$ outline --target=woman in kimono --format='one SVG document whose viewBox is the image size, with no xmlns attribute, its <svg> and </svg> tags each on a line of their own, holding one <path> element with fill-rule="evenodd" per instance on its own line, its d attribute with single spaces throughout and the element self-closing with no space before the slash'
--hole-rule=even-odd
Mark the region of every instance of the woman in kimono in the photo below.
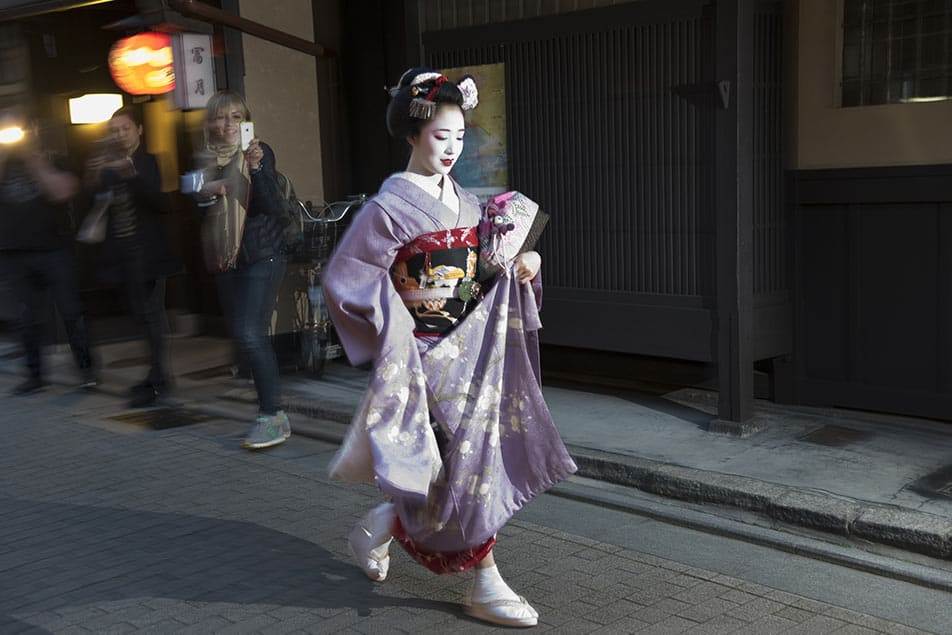
<svg viewBox="0 0 952 635">
<path fill-rule="evenodd" d="M 496 532 L 528 501 L 575 471 L 542 397 L 538 363 L 538 303 L 541 295 L 540 254 L 528 251 L 489 266 L 494 226 L 474 195 L 462 189 L 449 175 L 463 148 L 465 111 L 477 105 L 476 83 L 468 76 L 457 83 L 430 69 L 407 70 L 391 93 L 386 122 L 391 135 L 408 141 L 412 151 L 406 171 L 390 176 L 357 215 L 323 274 L 324 289 L 335 326 L 350 361 L 356 365 L 374 362 L 370 385 L 330 473 L 345 480 L 373 482 L 389 500 L 370 511 L 347 536 L 356 562 L 372 580 L 383 581 L 388 573 L 390 541 L 395 537 L 413 558 L 437 574 L 475 569 L 474 583 L 463 604 L 467 615 L 507 626 L 535 626 L 539 614 L 502 580 L 493 556 Z"/>
</svg>

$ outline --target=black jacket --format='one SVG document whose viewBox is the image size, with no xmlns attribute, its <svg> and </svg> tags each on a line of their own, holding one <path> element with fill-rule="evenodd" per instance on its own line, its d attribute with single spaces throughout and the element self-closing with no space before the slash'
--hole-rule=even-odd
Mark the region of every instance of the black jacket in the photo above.
<svg viewBox="0 0 952 635">
<path fill-rule="evenodd" d="M 124 268 L 130 266 L 130 248 L 137 252 L 135 260 L 143 269 L 141 273 L 144 280 L 149 280 L 168 276 L 182 271 L 182 264 L 172 255 L 160 216 L 168 212 L 168 197 L 161 191 L 161 178 L 156 158 L 140 146 L 132 156 L 135 175 L 124 180 L 112 171 L 105 171 L 102 176 L 102 188 L 113 187 L 123 182 L 129 189 L 134 202 L 136 230 L 130 244 L 116 237 L 113 225 L 113 217 L 110 213 L 108 230 L 102 248 L 100 275 L 105 282 L 118 283 L 124 278 Z"/>
<path fill-rule="evenodd" d="M 264 259 L 283 255 L 285 246 L 284 230 L 288 222 L 288 216 L 285 199 L 280 189 L 276 172 L 276 160 L 273 150 L 266 144 L 262 143 L 263 157 L 258 171 L 251 174 L 251 191 L 248 209 L 238 261 L 239 267 L 257 262 Z"/>
<path fill-rule="evenodd" d="M 14 152 L 0 166 L 0 250 L 51 250 L 71 246 L 73 230 L 69 204 L 52 202 L 47 199 L 27 168 L 25 160 Z M 64 165 L 54 161 L 55 168 L 62 170 Z"/>
</svg>

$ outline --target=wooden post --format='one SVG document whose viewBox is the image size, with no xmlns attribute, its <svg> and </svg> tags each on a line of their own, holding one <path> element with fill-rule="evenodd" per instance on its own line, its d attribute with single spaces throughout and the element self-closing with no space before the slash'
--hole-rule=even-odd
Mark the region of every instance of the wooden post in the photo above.
<svg viewBox="0 0 952 635">
<path fill-rule="evenodd" d="M 708 430 L 746 437 L 764 428 L 753 417 L 753 254 L 752 243 L 753 209 L 753 94 L 754 14 L 757 0 L 717 0 L 715 15 L 715 76 L 717 83 L 715 126 L 716 170 L 715 174 L 716 260 L 717 265 L 715 326 L 719 391 L 718 417 L 709 426 Z"/>
</svg>

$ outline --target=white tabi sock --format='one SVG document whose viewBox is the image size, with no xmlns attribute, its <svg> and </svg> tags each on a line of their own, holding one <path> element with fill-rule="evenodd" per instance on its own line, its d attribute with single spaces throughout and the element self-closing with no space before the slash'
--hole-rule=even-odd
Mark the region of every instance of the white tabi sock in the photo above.
<svg viewBox="0 0 952 635">
<path fill-rule="evenodd" d="M 503 600 L 519 601 L 519 597 L 506 583 L 501 576 L 497 567 L 494 565 L 487 568 L 474 568 L 475 576 L 473 586 L 470 595 L 470 601 L 479 604 Z"/>
<path fill-rule="evenodd" d="M 366 528 L 370 536 L 370 556 L 380 561 L 386 557 L 392 537 L 391 530 L 395 514 L 394 505 L 388 502 L 377 506 L 369 512 L 366 518 L 369 522 Z"/>
</svg>

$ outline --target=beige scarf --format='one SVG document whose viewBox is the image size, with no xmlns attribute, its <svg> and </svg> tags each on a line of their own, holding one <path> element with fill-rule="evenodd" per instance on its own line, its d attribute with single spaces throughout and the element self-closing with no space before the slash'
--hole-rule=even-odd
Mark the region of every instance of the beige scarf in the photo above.
<svg viewBox="0 0 952 635">
<path fill-rule="evenodd" d="M 205 148 L 216 160 L 217 167 L 222 168 L 222 178 L 225 183 L 225 193 L 207 210 L 202 227 L 202 236 L 206 266 L 211 273 L 218 273 L 236 268 L 246 219 L 251 187 L 250 174 L 245 158 L 238 145 L 216 145 L 208 143 Z"/>
</svg>

